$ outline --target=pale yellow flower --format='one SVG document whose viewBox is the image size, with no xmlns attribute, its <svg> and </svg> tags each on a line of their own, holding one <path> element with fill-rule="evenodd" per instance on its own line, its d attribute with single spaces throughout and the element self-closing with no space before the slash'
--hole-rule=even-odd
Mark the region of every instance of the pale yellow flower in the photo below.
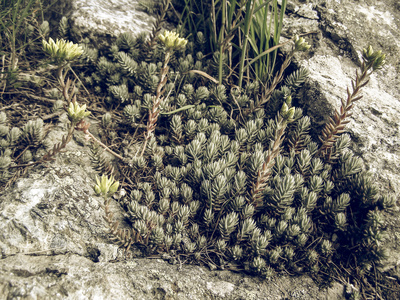
<svg viewBox="0 0 400 300">
<path fill-rule="evenodd" d="M 71 61 L 77 58 L 84 52 L 82 48 L 78 45 L 72 42 L 68 42 L 62 39 L 61 40 L 57 39 L 56 42 L 51 38 L 49 38 L 49 41 L 44 40 L 42 41 L 43 49 L 46 53 L 50 55 L 57 63 L 61 63 L 65 61 Z"/>
<path fill-rule="evenodd" d="M 296 51 L 300 51 L 304 52 L 308 50 L 308 49 L 312 46 L 308 44 L 303 37 L 298 38 L 297 34 L 294 40 L 295 42 L 295 49 Z"/>
<path fill-rule="evenodd" d="M 73 122 L 77 123 L 90 114 L 90 112 L 86 111 L 86 104 L 85 104 L 82 106 L 81 106 L 76 102 L 78 101 L 73 101 L 71 102 L 70 103 L 67 112 L 70 120 Z"/>
<path fill-rule="evenodd" d="M 165 46 L 168 50 L 179 50 L 183 49 L 186 45 L 188 41 L 184 38 L 180 38 L 178 33 L 173 32 L 169 31 L 165 31 L 164 33 L 159 35 L 160 40 Z"/>
<path fill-rule="evenodd" d="M 94 189 L 97 195 L 101 194 L 106 196 L 110 195 L 114 193 L 118 190 L 119 185 L 119 181 L 115 181 L 112 175 L 109 179 L 108 176 L 104 175 L 103 174 L 100 180 L 96 175 L 96 183 L 97 183 Z"/>
</svg>

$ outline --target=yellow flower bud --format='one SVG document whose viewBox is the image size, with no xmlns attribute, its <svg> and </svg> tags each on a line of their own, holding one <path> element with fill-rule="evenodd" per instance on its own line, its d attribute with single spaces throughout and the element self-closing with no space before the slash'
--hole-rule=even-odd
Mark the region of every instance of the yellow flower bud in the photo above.
<svg viewBox="0 0 400 300">
<path fill-rule="evenodd" d="M 373 54 L 373 49 L 371 45 L 369 45 L 367 49 L 363 49 L 363 57 L 366 59 L 372 56 Z"/>
<path fill-rule="evenodd" d="M 286 112 L 285 118 L 288 122 L 292 122 L 293 120 L 293 118 L 295 113 L 295 109 L 296 108 L 292 107 Z"/>
<path fill-rule="evenodd" d="M 285 100 L 285 103 L 289 106 L 291 106 L 292 100 L 291 94 L 290 96 L 289 94 Z"/>
<path fill-rule="evenodd" d="M 285 103 L 284 102 L 280 111 L 280 116 L 281 114 L 282 118 L 286 120 L 286 122 L 291 122 L 293 121 L 293 117 L 295 113 L 295 109 L 296 108 L 292 107 L 289 109 L 288 105 Z"/>
<path fill-rule="evenodd" d="M 295 41 L 295 51 L 302 51 L 304 52 L 308 50 L 311 46 L 305 41 L 303 37 L 301 37 L 299 38 L 296 34 Z"/>
<path fill-rule="evenodd" d="M 96 175 L 96 185 L 94 189 L 97 195 L 103 194 L 102 195 L 108 196 L 116 192 L 119 186 L 119 182 L 114 180 L 113 176 L 109 177 L 103 174 L 100 180 Z"/>
<path fill-rule="evenodd" d="M 180 38 L 178 33 L 173 32 L 169 31 L 165 31 L 164 33 L 159 35 L 159 39 L 164 45 L 168 50 L 178 50 L 183 49 L 186 45 L 188 41 L 184 38 Z"/>
<path fill-rule="evenodd" d="M 59 64 L 63 63 L 65 61 L 71 61 L 77 58 L 84 52 L 82 48 L 78 45 L 72 42 L 68 42 L 62 39 L 61 40 L 57 39 L 55 43 L 51 37 L 48 42 L 46 40 L 42 40 L 43 50 L 48 54 Z"/>
<path fill-rule="evenodd" d="M 119 185 L 119 181 L 115 181 L 110 187 L 109 189 L 109 193 L 111 194 L 115 193 L 118 189 Z"/>
<path fill-rule="evenodd" d="M 386 58 L 385 54 L 382 54 L 382 51 L 374 51 L 371 45 L 369 45 L 367 49 L 363 49 L 363 58 L 366 63 L 371 65 L 374 71 L 375 70 L 380 69 L 385 63 L 385 58 Z"/>
<path fill-rule="evenodd" d="M 97 184 L 94 188 L 95 191 L 97 195 L 100 195 L 101 193 L 101 189 Z"/>
<path fill-rule="evenodd" d="M 86 104 L 82 105 L 84 106 L 79 106 L 79 105 L 76 100 L 72 102 L 70 102 L 67 112 L 68 114 L 68 116 L 71 121 L 76 123 L 80 121 L 84 118 L 91 114 L 88 112 L 86 110 Z"/>
<path fill-rule="evenodd" d="M 282 116 L 284 116 L 288 110 L 289 109 L 287 104 L 285 103 L 284 102 L 281 108 L 281 111 L 280 112 Z"/>
<path fill-rule="evenodd" d="M 375 60 L 373 66 L 373 70 L 375 70 L 379 69 L 386 63 L 385 58 L 386 58 L 385 54 L 380 54 Z M 379 52 L 381 52 L 380 50 Z"/>
</svg>

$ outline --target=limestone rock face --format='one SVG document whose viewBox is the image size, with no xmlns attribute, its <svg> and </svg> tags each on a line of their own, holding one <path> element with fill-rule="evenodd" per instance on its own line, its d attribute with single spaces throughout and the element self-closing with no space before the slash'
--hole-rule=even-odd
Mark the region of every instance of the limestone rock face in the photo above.
<svg viewBox="0 0 400 300">
<path fill-rule="evenodd" d="M 316 129 L 315 134 L 319 134 L 334 109 L 340 109 L 340 99 L 346 97 L 346 88 L 352 84 L 350 80 L 355 78 L 355 71 L 361 60 L 362 49 L 371 44 L 375 50 L 380 50 L 387 55 L 386 64 L 382 69 L 372 75 L 369 83 L 362 91 L 364 97 L 355 104 L 351 121 L 347 128 L 353 139 L 353 149 L 360 155 L 371 172 L 382 184 L 382 189 L 395 191 L 398 196 L 400 192 L 400 169 L 396 163 L 400 157 L 400 135 L 398 118 L 400 111 L 400 79 L 398 75 L 400 46 L 399 38 L 400 34 L 400 11 L 397 1 L 388 0 L 384 1 L 354 1 L 350 0 L 332 1 L 312 0 L 305 4 L 304 1 L 291 1 L 289 8 L 290 16 L 286 18 L 287 25 L 285 29 L 288 35 L 316 32 L 309 35 L 308 40 L 312 38 L 312 48 L 310 52 L 297 57 L 296 64 L 307 68 L 310 72 L 310 79 L 302 91 L 302 96 L 299 103 L 313 120 L 313 125 Z"/>
<path fill-rule="evenodd" d="M 228 271 L 210 271 L 206 268 L 182 263 L 172 264 L 159 259 L 139 258 L 125 260 L 123 253 L 110 241 L 103 216 L 102 199 L 94 195 L 93 189 L 95 172 L 90 168 L 87 147 L 83 147 L 72 141 L 64 152 L 45 167 L 36 167 L 24 178 L 19 179 L 12 189 L 0 193 L 0 299 L 7 299 L 344 299 L 344 288 L 339 283 L 329 290 L 320 290 L 309 277 L 280 277 L 267 281 Z M 387 65 L 371 77 L 370 83 L 363 91 L 364 97 L 356 103 L 348 129 L 354 141 L 353 148 L 364 160 L 366 165 L 384 190 L 391 190 L 400 195 L 400 168 L 398 163 L 400 156 L 400 138 L 398 117 L 400 113 L 400 79 L 398 75 L 400 46 L 400 6 L 397 0 L 311 0 L 307 1 L 293 0 L 289 4 L 285 30 L 286 36 L 316 32 L 306 37 L 313 47 L 309 54 L 296 56 L 295 65 L 309 68 L 310 78 L 301 91 L 302 97 L 294 100 L 296 105 L 302 106 L 317 128 L 314 134 L 318 134 L 334 108 L 339 108 L 340 98 L 346 97 L 346 89 L 360 61 L 360 51 L 369 44 L 387 54 Z M 64 6 L 69 15 L 76 35 L 88 36 L 102 40 L 126 31 L 151 30 L 151 17 L 137 11 L 137 2 L 124 0 L 71 0 Z M 386 268 L 392 268 L 400 263 L 399 236 L 393 233 L 391 241 L 392 252 Z M 398 213 L 388 217 L 389 227 L 393 228 L 398 221 Z M 59 141 L 65 129 L 53 132 L 52 137 Z M 118 209 L 117 202 L 113 201 L 114 210 Z"/>
<path fill-rule="evenodd" d="M 111 299 L 118 300 L 122 299 L 143 300 L 164 299 L 185 300 L 194 299 L 198 300 L 207 299 L 268 299 L 272 300 L 285 299 L 328 299 L 333 300 L 342 299 L 343 287 L 336 285 L 328 291 L 320 291 L 310 277 L 290 277 L 276 278 L 269 282 L 226 271 L 210 271 L 202 267 L 190 265 L 171 265 L 167 262 L 157 259 L 138 259 L 96 263 L 82 256 L 72 253 L 68 253 L 64 255 L 49 255 L 29 256 L 21 254 L 3 259 L 0 263 L 0 292 L 4 299 Z"/>
<path fill-rule="evenodd" d="M 71 32 L 72 36 L 79 40 L 86 37 L 90 39 L 92 43 L 101 48 L 111 44 L 112 40 L 122 33 L 129 32 L 135 36 L 143 32 L 150 33 L 152 29 L 152 25 L 155 20 L 153 16 L 140 9 L 139 0 L 63 0 L 57 2 L 55 5 L 62 15 L 68 17 L 71 27 Z"/>
<path fill-rule="evenodd" d="M 275 300 L 292 298 L 297 299 L 342 299 L 344 288 L 340 283 L 327 290 L 320 290 L 310 277 L 305 276 L 297 277 L 281 276 L 268 281 L 238 273 L 227 271 L 211 271 L 205 267 L 187 265 L 182 261 L 177 261 L 173 264 L 161 259 L 141 258 L 126 258 L 124 254 L 109 238 L 106 221 L 103 219 L 102 198 L 94 196 L 95 173 L 90 167 L 88 147 L 78 145 L 74 140 L 68 144 L 66 153 L 58 155 L 56 161 L 30 171 L 28 177 L 19 179 L 12 190 L 0 194 L 0 299 L 71 299 L 75 300 L 98 299 L 132 299 L 136 300 L 171 299 L 181 300 L 190 299 L 268 299 Z M 51 134 L 52 143 L 59 141 L 63 132 L 59 130 Z M 116 201 L 112 201 L 116 215 L 121 215 Z"/>
<path fill-rule="evenodd" d="M 309 52 L 296 57 L 295 64 L 307 68 L 310 72 L 309 80 L 301 90 L 301 96 L 295 104 L 304 108 L 305 113 L 311 117 L 315 136 L 320 133 L 324 125 L 335 109 L 339 109 L 341 99 L 346 97 L 346 88 L 351 86 L 351 80 L 356 77 L 355 71 L 361 63 L 362 49 L 370 45 L 386 54 L 386 65 L 371 76 L 368 84 L 362 91 L 363 98 L 355 103 L 346 131 L 351 135 L 354 152 L 364 160 L 366 169 L 371 173 L 383 192 L 394 192 L 398 200 L 400 193 L 400 168 L 398 162 L 400 158 L 400 125 L 399 121 L 400 109 L 400 79 L 399 74 L 400 54 L 400 7 L 398 1 L 392 0 L 379 1 L 371 0 L 354 1 L 350 0 L 330 1 L 313 0 L 311 1 L 290 1 L 285 30 L 288 35 L 311 33 L 307 40 L 311 39 L 312 47 Z M 400 262 L 398 235 L 393 232 L 390 242 L 391 253 L 384 270 L 398 266 Z M 398 231 L 398 211 L 387 217 L 388 226 L 394 231 Z"/>
</svg>

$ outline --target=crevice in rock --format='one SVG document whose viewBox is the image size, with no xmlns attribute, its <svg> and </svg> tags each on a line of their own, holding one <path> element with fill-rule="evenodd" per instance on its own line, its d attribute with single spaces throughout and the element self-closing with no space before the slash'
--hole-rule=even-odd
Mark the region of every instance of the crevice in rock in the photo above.
<svg viewBox="0 0 400 300">
<path fill-rule="evenodd" d="M 99 258 L 101 254 L 99 249 L 94 247 L 88 247 L 87 249 L 87 253 L 88 255 L 86 257 L 96 263 L 99 262 Z"/>
<path fill-rule="evenodd" d="M 358 64 L 362 64 L 358 56 L 357 51 L 353 46 L 347 35 L 345 36 L 340 35 L 335 28 L 335 25 L 325 16 L 324 11 L 326 8 L 321 7 L 321 5 L 317 5 L 313 8 L 316 12 L 319 19 L 319 23 L 318 27 L 320 28 L 322 36 L 326 38 L 327 40 L 331 41 L 333 45 L 337 47 L 341 50 L 345 52 L 350 58 Z"/>
</svg>

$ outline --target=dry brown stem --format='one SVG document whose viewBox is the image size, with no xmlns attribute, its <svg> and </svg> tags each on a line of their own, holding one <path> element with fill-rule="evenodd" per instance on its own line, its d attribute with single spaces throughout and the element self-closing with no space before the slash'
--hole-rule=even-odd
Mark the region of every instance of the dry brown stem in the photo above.
<svg viewBox="0 0 400 300">
<path fill-rule="evenodd" d="M 168 65 L 171 55 L 172 54 L 168 51 L 165 56 L 164 65 L 161 71 L 159 83 L 156 90 L 156 96 L 152 99 L 154 99 L 152 109 L 149 110 L 149 116 L 146 128 L 147 130 L 145 134 L 145 138 L 142 151 L 141 152 L 141 156 L 143 155 L 147 145 L 148 141 L 152 136 L 155 129 L 159 114 L 159 105 L 163 102 L 164 98 L 163 96 L 164 92 L 164 88 L 166 84 L 168 71 L 169 70 Z"/>
<path fill-rule="evenodd" d="M 330 117 L 328 122 L 325 126 L 319 138 L 322 144 L 317 153 L 317 155 L 329 162 L 331 162 L 337 158 L 336 155 L 332 155 L 332 148 L 340 134 L 344 133 L 346 125 L 350 122 L 348 119 L 352 114 L 350 111 L 353 107 L 353 103 L 361 99 L 363 97 L 359 94 L 361 88 L 365 86 L 368 82 L 368 78 L 370 74 L 368 72 L 368 68 L 363 61 L 361 66 L 361 74 L 360 76 L 356 70 L 356 78 L 351 81 L 352 91 L 347 87 L 347 100 L 343 99 L 341 100 L 341 104 L 340 111 L 336 110 L 333 116 L 334 117 Z"/>
<path fill-rule="evenodd" d="M 124 161 L 124 158 L 120 155 L 113 151 L 107 146 L 99 140 L 91 133 L 87 130 L 85 130 L 84 133 L 92 140 L 99 145 L 106 151 L 123 161 Z"/>
<path fill-rule="evenodd" d="M 261 168 L 258 172 L 257 180 L 253 187 L 251 191 L 251 203 L 256 207 L 262 205 L 262 200 L 263 192 L 267 184 L 267 182 L 272 172 L 273 167 L 275 163 L 275 158 L 279 155 L 281 148 L 282 143 L 284 139 L 284 133 L 287 126 L 287 122 L 280 116 L 278 116 L 277 129 L 275 134 L 275 138 L 272 145 L 268 151 L 268 155 Z"/>
<path fill-rule="evenodd" d="M 110 210 L 109 206 L 110 200 L 106 198 L 104 206 L 105 216 L 103 217 L 106 222 L 107 222 L 110 229 L 110 233 L 114 236 L 113 237 L 112 239 L 116 241 L 119 246 L 123 247 L 128 251 L 132 245 L 137 239 L 136 238 L 132 238 L 135 234 L 133 228 L 132 230 L 124 229 L 120 228 L 119 223 L 118 221 L 114 221 L 113 218 L 113 214 Z"/>
</svg>

